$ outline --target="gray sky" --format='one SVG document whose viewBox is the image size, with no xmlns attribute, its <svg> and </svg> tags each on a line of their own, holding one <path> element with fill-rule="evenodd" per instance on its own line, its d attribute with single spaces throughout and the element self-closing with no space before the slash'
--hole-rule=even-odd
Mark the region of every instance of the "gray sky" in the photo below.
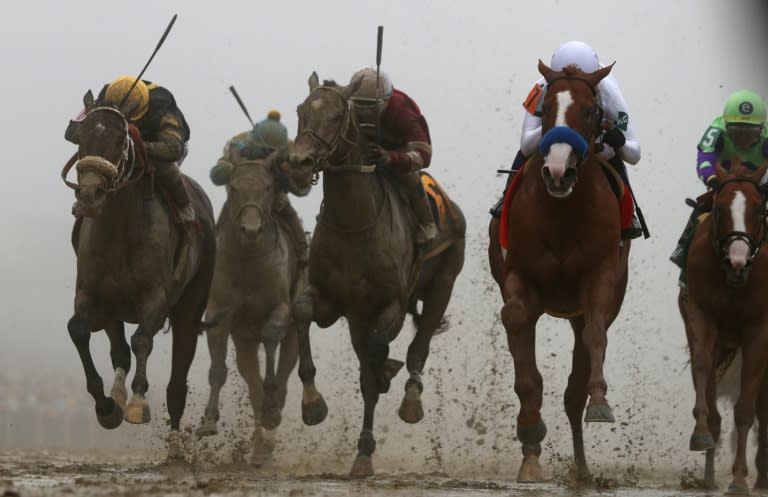
<svg viewBox="0 0 768 497">
<path fill-rule="evenodd" d="M 654 406 L 643 413 L 657 420 L 679 419 L 681 438 L 673 443 L 682 451 L 686 449 L 692 403 L 690 377 L 685 369 L 684 333 L 675 302 L 677 272 L 667 258 L 689 213 L 682 200 L 704 191 L 695 176 L 695 146 L 731 91 L 748 87 L 765 96 L 768 89 L 764 57 L 766 12 L 760 0 L 649 0 L 641 2 L 591 1 L 407 1 L 371 2 L 328 0 L 321 2 L 231 2 L 165 1 L 152 4 L 91 1 L 62 2 L 33 0 L 0 6 L 0 49 L 5 77 L 0 82 L 5 117 L 0 124 L 5 161 L 0 220 L 5 232 L 0 250 L 0 298 L 3 320 L 0 362 L 3 373 L 71 375 L 84 383 L 80 362 L 65 328 L 72 311 L 75 260 L 69 242 L 73 193 L 59 181 L 60 169 L 75 149 L 62 138 L 68 119 L 80 110 L 82 94 L 122 74 L 138 73 L 172 15 L 178 13 L 178 22 L 144 77 L 170 88 L 191 125 L 192 137 L 184 171 L 205 185 L 217 212 L 225 196 L 206 176 L 229 138 L 249 125 L 226 88 L 234 83 L 256 121 L 277 107 L 292 136 L 296 129 L 295 107 L 306 97 L 309 73 L 346 83 L 355 69 L 375 63 L 376 25 L 385 25 L 382 69 L 419 103 L 430 125 L 434 151 L 431 170 L 463 209 L 469 221 L 467 260 L 449 309 L 455 325 L 452 331 L 435 341 L 427 389 L 442 375 L 446 386 L 440 406 L 463 405 L 456 421 L 473 409 L 462 404 L 467 385 L 480 380 L 489 362 L 507 375 L 476 395 L 489 395 L 513 407 L 501 429 L 509 437 L 518 403 L 512 391 L 511 363 L 497 315 L 502 302 L 488 272 L 485 251 L 489 208 L 500 193 L 504 180 L 493 171 L 510 163 L 518 147 L 523 100 L 537 76 L 537 58 L 548 62 L 553 50 L 570 38 L 590 42 L 604 63 L 617 62 L 615 70 L 644 152 L 642 160 L 629 174 L 654 237 L 634 243 L 630 261 L 632 273 L 625 306 L 611 334 L 607 363 L 610 400 L 627 407 L 640 398 Z M 545 415 L 562 421 L 561 396 L 572 339 L 566 323 L 544 318 L 538 335 L 544 351 L 556 354 L 544 383 L 555 397 L 545 399 Z M 323 357 L 352 358 L 345 329 L 338 326 L 315 337 L 321 373 L 333 375 L 322 382 L 358 404 L 355 363 L 338 371 Z M 160 400 L 168 374 L 168 337 L 162 337 L 153 351 L 150 396 Z M 205 391 L 208 357 L 202 340 L 190 380 L 201 396 Z M 294 202 L 309 229 L 313 227 L 320 198 L 320 189 Z M 94 340 L 105 382 L 110 380 L 104 336 Z M 357 426 L 359 413 L 351 412 L 344 419 Z M 188 411 L 184 421 L 193 423 L 200 414 Z M 404 331 L 400 341 L 403 351 L 411 331 Z M 399 402 L 400 383 L 389 397 Z M 669 401 L 670 397 L 681 401 L 673 410 Z M 394 408 L 379 408 L 389 418 Z M 427 421 L 426 430 L 441 429 Z"/>
</svg>

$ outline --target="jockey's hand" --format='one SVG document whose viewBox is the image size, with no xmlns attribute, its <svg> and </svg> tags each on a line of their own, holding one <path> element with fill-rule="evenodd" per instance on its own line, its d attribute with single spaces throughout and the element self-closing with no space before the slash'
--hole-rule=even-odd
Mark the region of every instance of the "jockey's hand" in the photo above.
<svg viewBox="0 0 768 497">
<path fill-rule="evenodd" d="M 716 176 L 714 175 L 713 175 L 706 179 L 706 184 L 708 188 L 713 190 L 717 190 L 719 186 L 719 182 Z"/>
<path fill-rule="evenodd" d="M 391 157 L 389 152 L 377 144 L 375 143 L 369 143 L 367 146 L 367 152 L 369 161 L 378 165 L 388 165 L 391 161 Z"/>
<path fill-rule="evenodd" d="M 612 147 L 616 151 L 623 147 L 626 141 L 625 136 L 619 128 L 615 126 L 611 126 L 604 132 L 602 141 Z"/>
</svg>

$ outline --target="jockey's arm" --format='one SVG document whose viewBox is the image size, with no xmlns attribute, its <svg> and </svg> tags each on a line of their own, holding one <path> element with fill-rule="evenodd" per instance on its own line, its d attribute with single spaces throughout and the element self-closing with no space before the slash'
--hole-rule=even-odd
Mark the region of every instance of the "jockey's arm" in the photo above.
<svg viewBox="0 0 768 497">
<path fill-rule="evenodd" d="M 542 136 L 542 131 L 541 118 L 538 116 L 526 111 L 522 123 L 522 132 L 521 136 L 520 149 L 523 155 L 527 158 L 532 156 L 537 149 Z"/>
<path fill-rule="evenodd" d="M 160 116 L 160 121 L 159 132 L 155 141 L 150 141 L 145 144 L 150 158 L 155 158 L 163 161 L 178 162 L 184 157 L 186 149 L 184 137 L 184 130 L 179 118 L 172 113 L 168 113 Z"/>
<path fill-rule="evenodd" d="M 430 166 L 432 151 L 430 137 L 426 121 L 420 113 L 412 112 L 403 112 L 398 115 L 396 127 L 405 146 L 402 150 L 395 150 L 389 151 L 389 167 L 398 172 L 405 172 L 416 171 Z"/>
<path fill-rule="evenodd" d="M 604 118 L 618 130 L 612 133 L 621 132 L 624 139 L 604 141 L 610 147 L 605 147 L 603 154 L 608 159 L 617 152 L 622 160 L 631 164 L 637 164 L 641 157 L 641 149 L 639 141 L 635 133 L 632 121 L 629 114 L 628 107 L 622 95 L 617 82 L 614 76 L 610 74 L 597 85 L 600 93 L 600 99 L 604 114 Z M 615 149 L 611 146 L 611 142 L 616 145 Z"/>
<path fill-rule="evenodd" d="M 697 174 L 700 180 L 707 186 L 711 186 L 711 182 L 715 176 L 715 167 L 724 148 L 723 129 L 717 118 L 711 125 L 707 128 L 697 147 Z"/>
</svg>

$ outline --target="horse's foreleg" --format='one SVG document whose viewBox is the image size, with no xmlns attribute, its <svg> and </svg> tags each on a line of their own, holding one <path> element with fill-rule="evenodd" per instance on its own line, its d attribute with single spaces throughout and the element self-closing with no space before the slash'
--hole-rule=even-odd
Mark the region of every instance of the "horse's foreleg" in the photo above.
<svg viewBox="0 0 768 497">
<path fill-rule="evenodd" d="M 110 342 L 110 354 L 115 376 L 110 395 L 121 408 L 125 410 L 127 399 L 127 392 L 125 384 L 127 374 L 130 370 L 131 364 L 131 350 L 125 338 L 124 323 L 121 321 L 115 321 L 104 327 Z"/>
<path fill-rule="evenodd" d="M 582 417 L 588 396 L 587 387 L 590 371 L 589 355 L 583 341 L 582 334 L 584 323 L 583 317 L 569 319 L 574 332 L 574 348 L 572 358 L 572 366 L 564 396 L 565 410 L 571 427 L 574 452 L 574 461 L 577 473 L 576 477 L 578 481 L 583 482 L 591 481 L 591 477 L 586 460 L 583 436 L 583 428 Z"/>
<path fill-rule="evenodd" d="M 322 327 L 327 327 L 337 320 L 341 313 L 336 313 L 331 305 L 320 298 L 316 289 L 310 285 L 301 296 L 297 298 L 293 305 L 293 314 L 298 334 L 299 354 L 299 375 L 303 385 L 302 408 L 302 418 L 305 424 L 314 425 L 323 421 L 327 414 L 327 406 L 322 396 L 315 386 L 314 381 L 316 370 L 312 358 L 309 331 L 313 319 Z"/>
<path fill-rule="evenodd" d="M 758 423 L 757 446 L 757 452 L 755 460 L 757 476 L 756 477 L 755 488 L 762 489 L 768 488 L 768 373 L 763 378 L 763 382 L 760 388 L 756 407 Z"/>
<path fill-rule="evenodd" d="M 136 359 L 136 370 L 131 385 L 133 393 L 127 405 L 125 416 L 125 420 L 134 424 L 148 423 L 151 419 L 150 408 L 145 396 L 149 386 L 147 376 L 147 360 L 153 349 L 153 338 L 162 325 L 164 314 L 160 311 L 166 301 L 164 291 L 158 288 L 147 297 L 144 307 L 139 314 L 145 317 L 140 321 L 139 325 L 131 338 L 131 347 Z"/>
<path fill-rule="evenodd" d="M 121 424 L 123 417 L 123 410 L 112 398 L 104 396 L 103 382 L 94 365 L 89 345 L 90 337 L 93 327 L 83 318 L 75 314 L 68 323 L 68 329 L 71 339 L 76 347 L 84 369 L 87 385 L 87 390 L 96 402 L 95 409 L 98 421 L 101 426 L 108 429 L 113 429 Z"/>
<path fill-rule="evenodd" d="M 714 367 L 708 382 L 706 395 L 707 399 L 708 411 L 707 417 L 709 430 L 715 445 L 719 442 L 721 431 L 721 416 L 717 407 L 717 396 L 716 391 L 717 381 Z M 714 465 L 715 446 L 706 450 L 705 459 L 704 484 L 707 489 L 716 489 Z"/>
<path fill-rule="evenodd" d="M 762 335 L 762 330 L 743 330 L 746 336 L 753 336 L 754 338 L 745 343 L 742 349 L 742 363 L 740 395 L 734 407 L 734 419 L 738 434 L 737 450 L 732 469 L 733 479 L 728 489 L 728 493 L 745 494 L 750 493 L 745 479 L 748 472 L 746 461 L 747 436 L 755 417 L 757 400 L 761 390 L 766 370 L 765 353 L 768 342 Z"/>
<path fill-rule="evenodd" d="M 537 368 L 535 354 L 535 324 L 541 314 L 533 314 L 534 305 L 527 299 L 523 298 L 526 294 L 523 286 L 515 275 L 509 274 L 505 281 L 504 291 L 505 303 L 501 311 L 501 319 L 506 331 L 509 351 L 513 357 L 515 372 L 514 388 L 521 405 L 517 420 L 517 435 L 522 444 L 524 458 L 518 474 L 518 482 L 537 482 L 543 480 L 543 472 L 539 462 L 541 451 L 541 444 L 546 434 L 546 427 L 540 413 L 543 397 L 543 380 Z"/>
<path fill-rule="evenodd" d="M 357 444 L 358 452 L 350 472 L 352 476 L 364 477 L 374 475 L 372 456 L 376 448 L 376 444 L 373 432 L 373 428 L 375 409 L 380 395 L 377 378 L 377 369 L 381 367 L 389 352 L 389 346 L 381 343 L 370 343 L 366 334 L 366 326 L 359 323 L 350 322 L 350 332 L 353 346 L 360 364 L 360 389 L 364 402 L 363 426 Z"/>
<path fill-rule="evenodd" d="M 228 372 L 226 361 L 227 347 L 229 334 L 227 330 L 230 324 L 227 322 L 207 330 L 206 334 L 211 363 L 209 371 L 209 377 L 210 393 L 203 420 L 201 425 L 196 432 L 198 436 L 202 436 L 215 435 L 218 431 L 217 423 L 220 417 L 219 406 L 220 391 L 226 381 Z"/>
<path fill-rule="evenodd" d="M 244 340 L 237 337 L 243 334 L 233 334 L 235 346 L 237 367 L 240 374 L 248 386 L 249 392 L 249 397 L 253 411 L 254 419 L 254 429 L 252 437 L 253 446 L 251 456 L 251 464 L 258 466 L 265 464 L 271 457 L 273 447 L 264 445 L 262 428 L 261 424 L 264 399 L 264 384 L 261 377 L 258 356 L 259 342 L 254 340 Z"/>
<path fill-rule="evenodd" d="M 691 358 L 691 366 L 695 395 L 695 402 L 693 413 L 695 420 L 694 431 L 690 439 L 690 450 L 697 451 L 703 451 L 714 448 L 715 444 L 709 428 L 709 406 L 707 400 L 707 392 L 713 373 L 714 354 L 717 332 L 709 320 L 703 316 L 699 308 L 694 302 L 689 300 L 686 313 L 687 323 L 686 327 Z"/>
<path fill-rule="evenodd" d="M 286 302 L 279 305 L 273 310 L 261 331 L 261 335 L 266 354 L 266 369 L 265 367 L 263 414 L 261 422 L 265 428 L 271 430 L 276 428 L 281 423 L 281 403 L 278 397 L 278 382 L 275 375 L 276 351 L 278 346 L 287 335 L 289 329 L 293 324 L 290 307 Z"/>
</svg>

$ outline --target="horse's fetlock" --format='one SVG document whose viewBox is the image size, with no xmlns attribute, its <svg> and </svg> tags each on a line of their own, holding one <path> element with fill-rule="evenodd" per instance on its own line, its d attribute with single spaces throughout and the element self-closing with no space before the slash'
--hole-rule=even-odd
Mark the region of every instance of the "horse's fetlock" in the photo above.
<svg viewBox="0 0 768 497">
<path fill-rule="evenodd" d="M 359 453 L 367 456 L 371 456 L 375 452 L 376 448 L 376 442 L 374 438 L 372 430 L 366 429 L 362 429 L 360 436 L 357 446 Z"/>
</svg>

